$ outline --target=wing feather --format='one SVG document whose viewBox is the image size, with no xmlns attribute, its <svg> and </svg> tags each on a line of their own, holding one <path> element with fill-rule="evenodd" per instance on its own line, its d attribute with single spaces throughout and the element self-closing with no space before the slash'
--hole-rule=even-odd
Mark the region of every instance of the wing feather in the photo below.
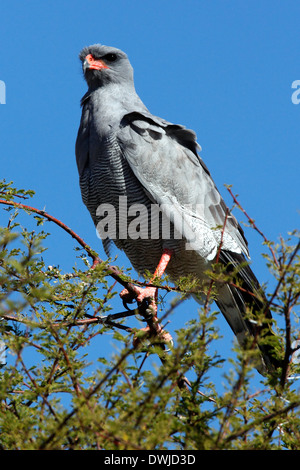
<svg viewBox="0 0 300 470">
<path fill-rule="evenodd" d="M 118 140 L 123 154 L 135 175 L 154 203 L 159 204 L 167 216 L 171 218 L 176 230 L 186 238 L 189 248 L 195 250 L 207 260 L 214 260 L 221 240 L 223 249 L 237 253 L 243 253 L 248 256 L 247 244 L 242 230 L 233 215 L 229 214 L 225 223 L 227 208 L 207 168 L 197 152 L 199 148 L 196 139 L 196 134 L 182 126 L 169 123 L 150 114 L 134 112 L 124 116 L 118 135 Z M 222 233 L 223 224 L 226 230 Z"/>
</svg>

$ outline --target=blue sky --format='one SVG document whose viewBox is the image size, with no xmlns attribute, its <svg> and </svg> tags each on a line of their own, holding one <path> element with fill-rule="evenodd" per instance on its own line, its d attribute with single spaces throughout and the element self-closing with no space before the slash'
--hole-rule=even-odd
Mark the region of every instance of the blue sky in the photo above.
<svg viewBox="0 0 300 470">
<path fill-rule="evenodd" d="M 78 58 L 79 51 L 84 46 L 95 43 L 117 46 L 127 52 L 134 68 L 136 89 L 152 113 L 195 130 L 202 149 L 202 156 L 227 203 L 231 206 L 232 201 L 223 184 L 232 184 L 244 207 L 268 238 L 274 240 L 299 226 L 299 200 L 300 106 L 292 103 L 292 82 L 300 78 L 299 51 L 299 33 L 300 4 L 296 1 L 196 0 L 108 1 L 1 1 L 0 53 L 0 79 L 6 84 L 6 104 L 0 105 L 1 178 L 14 181 L 16 187 L 36 190 L 32 205 L 47 211 L 67 224 L 104 257 L 103 251 L 80 195 L 74 151 L 75 141 L 81 112 L 79 102 L 86 89 Z M 49 249 L 45 256 L 47 264 L 59 265 L 67 271 L 74 263 L 73 241 L 54 226 L 46 226 L 52 234 L 48 241 Z M 246 229 L 254 270 L 261 282 L 273 282 L 261 258 L 262 240 L 256 232 Z M 183 316 L 174 320 L 176 327 L 183 326 L 184 313 L 181 309 Z M 0 224 L 6 224 L 6 213 L 0 211 Z M 240 212 L 235 211 L 238 220 L 245 220 Z M 232 339 L 230 329 L 225 329 L 225 335 Z M 126 264 L 125 257 L 120 257 L 120 265 Z"/>
</svg>

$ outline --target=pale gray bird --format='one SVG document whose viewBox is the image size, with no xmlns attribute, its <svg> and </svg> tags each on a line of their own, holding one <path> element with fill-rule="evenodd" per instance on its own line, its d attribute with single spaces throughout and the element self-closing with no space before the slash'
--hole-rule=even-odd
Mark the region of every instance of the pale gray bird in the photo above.
<svg viewBox="0 0 300 470">
<path fill-rule="evenodd" d="M 255 320 L 255 313 L 262 311 L 263 305 L 255 295 L 260 289 L 259 283 L 246 261 L 249 256 L 247 244 L 243 231 L 232 214 L 228 210 L 206 166 L 200 157 L 195 133 L 181 125 L 175 125 L 151 114 L 135 91 L 132 67 L 126 54 L 117 48 L 96 44 L 83 49 L 80 54 L 84 75 L 89 89 L 82 99 L 82 115 L 76 143 L 76 156 L 82 197 L 103 240 L 104 247 L 108 255 L 110 239 L 125 252 L 133 267 L 141 274 L 147 271 L 154 273 L 160 263 L 165 263 L 162 269 L 155 272 L 161 275 L 164 269 L 174 282 L 182 276 L 191 275 L 204 282 L 208 280 L 205 273 L 216 260 L 230 272 L 235 271 L 242 290 L 224 283 L 217 285 L 217 304 L 242 346 L 249 335 L 257 339 L 261 336 L 262 324 Z M 260 346 L 262 363 L 257 367 L 262 373 L 279 365 L 267 346 Z M 253 320 L 245 319 L 246 304 L 253 310 Z M 264 336 L 273 334 L 268 322 L 264 327 Z M 160 219 L 154 216 L 152 208 L 160 208 Z M 266 319 L 271 320 L 271 313 L 266 311 Z M 105 226 L 108 237 L 104 239 Z"/>
</svg>

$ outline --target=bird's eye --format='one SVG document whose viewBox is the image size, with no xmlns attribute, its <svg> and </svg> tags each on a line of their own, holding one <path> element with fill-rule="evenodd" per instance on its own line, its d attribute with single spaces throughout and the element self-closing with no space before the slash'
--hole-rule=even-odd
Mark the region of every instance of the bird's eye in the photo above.
<svg viewBox="0 0 300 470">
<path fill-rule="evenodd" d="M 102 58 L 105 60 L 109 62 L 113 62 L 117 59 L 117 55 L 113 53 L 109 53 L 107 54 Z"/>
</svg>

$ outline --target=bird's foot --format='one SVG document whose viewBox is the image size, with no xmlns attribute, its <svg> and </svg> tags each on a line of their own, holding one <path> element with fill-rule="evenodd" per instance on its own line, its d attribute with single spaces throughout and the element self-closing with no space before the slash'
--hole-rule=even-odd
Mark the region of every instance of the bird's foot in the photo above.
<svg viewBox="0 0 300 470">
<path fill-rule="evenodd" d="M 136 300 L 139 305 L 139 313 L 147 323 L 147 327 L 140 329 L 133 338 L 133 346 L 136 348 L 142 345 L 146 340 L 155 339 L 157 344 L 168 345 L 168 349 L 173 343 L 172 335 L 162 329 L 157 317 L 157 305 L 156 301 L 157 295 L 157 288 L 151 287 L 142 288 L 142 287 L 133 286 L 133 292 L 129 292 L 127 289 L 123 289 L 120 294 L 120 296 L 124 304 L 130 303 Z"/>
<path fill-rule="evenodd" d="M 131 303 L 135 300 L 140 304 L 145 300 L 149 300 L 149 304 L 155 303 L 156 305 L 155 299 L 157 291 L 157 288 L 153 287 L 148 287 L 144 288 L 135 286 L 133 286 L 133 292 L 129 292 L 126 288 L 121 291 L 120 296 L 124 304 Z"/>
</svg>

